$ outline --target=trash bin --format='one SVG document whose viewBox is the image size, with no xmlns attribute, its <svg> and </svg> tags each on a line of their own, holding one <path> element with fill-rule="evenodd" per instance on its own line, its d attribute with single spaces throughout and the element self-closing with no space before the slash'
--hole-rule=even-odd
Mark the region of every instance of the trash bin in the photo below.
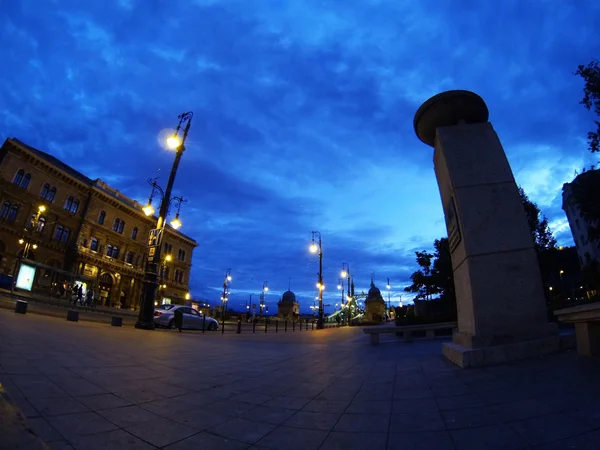
<svg viewBox="0 0 600 450">
<path fill-rule="evenodd" d="M 15 313 L 22 314 L 26 314 L 28 305 L 27 301 L 21 300 L 17 300 L 15 307 Z"/>
<path fill-rule="evenodd" d="M 118 327 L 122 327 L 122 322 L 123 318 L 121 317 L 116 316 L 112 316 L 111 321 L 111 326 Z"/>
<path fill-rule="evenodd" d="M 179 308 L 174 311 L 174 320 L 175 328 L 176 328 L 181 332 L 183 324 L 183 311 Z"/>
</svg>

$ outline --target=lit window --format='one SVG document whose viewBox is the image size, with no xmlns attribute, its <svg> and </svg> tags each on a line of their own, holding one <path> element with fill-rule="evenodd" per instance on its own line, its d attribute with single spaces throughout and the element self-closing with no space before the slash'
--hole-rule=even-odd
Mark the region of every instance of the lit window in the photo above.
<svg viewBox="0 0 600 450">
<path fill-rule="evenodd" d="M 36 229 L 37 232 L 40 233 L 42 232 L 46 223 L 46 219 L 44 217 L 40 217 L 38 220 L 38 221 Z"/>
</svg>

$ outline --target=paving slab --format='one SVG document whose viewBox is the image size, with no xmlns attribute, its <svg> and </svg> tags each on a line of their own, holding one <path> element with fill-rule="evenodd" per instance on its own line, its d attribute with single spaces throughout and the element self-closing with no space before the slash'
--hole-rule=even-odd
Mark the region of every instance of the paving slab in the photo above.
<svg viewBox="0 0 600 450">
<path fill-rule="evenodd" d="M 20 315 L 0 308 L 0 384 L 7 407 L 1 405 L 0 448 L 99 449 L 282 449 L 291 450 L 366 449 L 527 449 L 600 448 L 600 360 L 579 358 L 573 350 L 508 365 L 463 370 L 441 357 L 441 340 L 406 343 L 394 339 L 373 347 L 358 328 L 337 328 L 303 333 L 180 333 L 169 330 L 146 331 L 89 322 L 69 323 L 59 319 L 34 314 Z"/>
</svg>

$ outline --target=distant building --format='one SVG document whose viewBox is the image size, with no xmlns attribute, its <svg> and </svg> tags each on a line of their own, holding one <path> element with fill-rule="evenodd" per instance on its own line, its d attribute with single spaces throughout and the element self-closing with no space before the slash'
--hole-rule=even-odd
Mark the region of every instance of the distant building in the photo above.
<svg viewBox="0 0 600 450">
<path fill-rule="evenodd" d="M 296 300 L 296 295 L 291 291 L 289 290 L 283 293 L 281 300 L 277 304 L 278 309 L 277 313 L 277 317 L 283 319 L 294 320 L 299 317 L 299 304 Z"/>
<path fill-rule="evenodd" d="M 386 304 L 382 296 L 380 291 L 374 284 L 373 279 L 371 279 L 371 284 L 367 296 L 365 300 L 365 309 L 364 320 L 368 322 L 381 322 L 385 320 Z"/>
<path fill-rule="evenodd" d="M 31 244 L 25 262 L 36 269 L 31 291 L 52 295 L 60 294 L 65 282 L 77 282 L 96 291 L 99 305 L 136 309 L 141 298 L 149 232 L 156 225 L 156 217 L 146 217 L 141 205 L 99 179 L 92 180 L 51 155 L 31 147 L 16 139 L 7 139 L 0 149 L 0 272 L 13 275 L 17 259 L 23 256 L 24 242 Z M 184 303 L 189 291 L 189 280 L 193 250 L 198 244 L 192 239 L 167 225 L 164 237 L 159 279 L 159 294 L 165 302 Z M 40 216 L 36 229 L 31 229 L 32 217 L 42 205 L 46 209 Z"/>
<path fill-rule="evenodd" d="M 580 174 L 570 183 L 563 184 L 563 196 L 562 208 L 566 214 L 576 247 L 579 258 L 580 265 L 584 266 L 590 262 L 595 260 L 600 262 L 600 241 L 590 239 L 590 226 L 598 226 L 598 224 L 591 224 L 583 217 L 579 208 L 575 200 L 575 192 L 577 185 L 583 182 L 589 182 L 592 178 L 596 185 L 600 185 L 600 170 L 590 170 Z M 589 196 L 596 196 L 600 203 L 600 192 L 589 192 Z"/>
</svg>

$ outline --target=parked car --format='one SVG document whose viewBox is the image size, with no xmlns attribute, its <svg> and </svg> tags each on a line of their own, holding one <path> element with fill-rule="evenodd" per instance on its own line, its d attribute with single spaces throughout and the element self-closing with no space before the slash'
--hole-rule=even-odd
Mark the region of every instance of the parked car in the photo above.
<svg viewBox="0 0 600 450">
<path fill-rule="evenodd" d="M 161 305 L 155 308 L 154 316 L 153 320 L 156 327 L 175 328 L 174 314 L 177 309 L 183 313 L 183 329 L 202 329 L 204 324 L 206 330 L 215 331 L 219 329 L 219 325 L 217 320 L 208 316 L 204 317 L 204 315 L 191 307 L 180 305 L 167 304 L 165 305 Z"/>
</svg>

